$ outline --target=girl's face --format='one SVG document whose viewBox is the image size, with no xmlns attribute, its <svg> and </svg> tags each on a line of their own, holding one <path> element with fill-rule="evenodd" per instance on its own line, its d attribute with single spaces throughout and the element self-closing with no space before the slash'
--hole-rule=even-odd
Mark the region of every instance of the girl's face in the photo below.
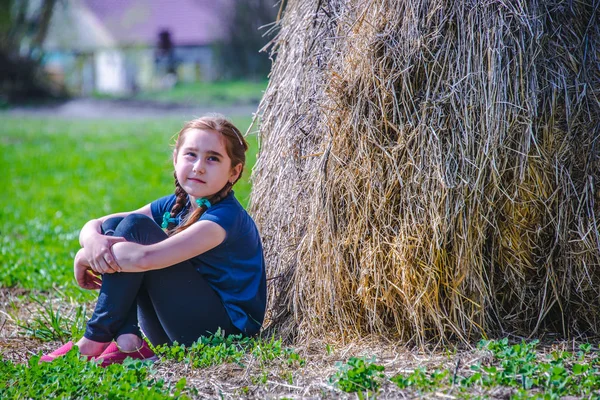
<svg viewBox="0 0 600 400">
<path fill-rule="evenodd" d="M 192 207 L 196 207 L 195 199 L 212 196 L 220 191 L 228 182 L 235 182 L 242 169 L 242 164 L 231 167 L 231 160 L 227 153 L 225 145 L 225 138 L 218 132 L 210 130 L 190 129 L 184 132 L 183 140 L 179 148 L 174 151 L 174 165 L 177 178 L 181 186 L 190 196 Z"/>
</svg>

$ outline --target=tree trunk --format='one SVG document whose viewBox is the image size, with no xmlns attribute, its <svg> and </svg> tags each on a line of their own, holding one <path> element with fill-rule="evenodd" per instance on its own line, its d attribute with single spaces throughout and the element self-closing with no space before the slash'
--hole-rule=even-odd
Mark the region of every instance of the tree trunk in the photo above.
<svg viewBox="0 0 600 400">
<path fill-rule="evenodd" d="M 40 50 L 46 37 L 56 0 L 45 0 L 40 13 L 38 29 L 32 41 L 30 49 L 30 58 L 33 58 L 34 54 L 38 59 L 41 55 Z"/>
</svg>

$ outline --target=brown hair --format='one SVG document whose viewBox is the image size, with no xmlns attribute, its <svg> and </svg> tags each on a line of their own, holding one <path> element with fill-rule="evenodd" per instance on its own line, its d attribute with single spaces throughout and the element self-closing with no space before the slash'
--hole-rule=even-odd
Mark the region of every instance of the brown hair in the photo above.
<svg viewBox="0 0 600 400">
<path fill-rule="evenodd" d="M 186 123 L 177 135 L 175 143 L 175 152 L 178 152 L 186 132 L 191 129 L 208 130 L 218 132 L 224 137 L 226 151 L 231 160 L 231 169 L 241 163 L 242 169 L 235 182 L 231 183 L 229 182 L 217 193 L 207 198 L 209 202 L 213 205 L 225 198 L 230 192 L 232 187 L 242 175 L 245 164 L 245 153 L 248 148 L 248 145 L 241 133 L 233 124 L 221 115 L 213 114 L 192 120 Z M 207 210 L 207 206 L 201 206 L 196 209 L 186 220 L 183 225 L 176 227 L 174 223 L 170 222 L 166 228 L 169 235 L 175 234 L 184 230 L 197 221 L 203 213 Z M 174 173 L 175 181 L 175 189 L 176 201 L 170 212 L 170 217 L 173 218 L 184 208 L 188 200 L 188 195 L 180 185 L 177 178 L 176 173 Z"/>
</svg>

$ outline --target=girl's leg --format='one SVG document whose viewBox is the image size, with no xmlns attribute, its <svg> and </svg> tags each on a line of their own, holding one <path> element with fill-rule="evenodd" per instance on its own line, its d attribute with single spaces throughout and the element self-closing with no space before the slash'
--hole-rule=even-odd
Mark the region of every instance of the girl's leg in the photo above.
<svg viewBox="0 0 600 400">
<path fill-rule="evenodd" d="M 138 300 L 137 316 L 145 334 L 152 344 L 162 344 L 171 342 L 160 321 L 157 315 L 151 300 L 143 285 L 143 290 L 140 290 Z"/>
<path fill-rule="evenodd" d="M 147 296 L 139 297 L 139 318 L 142 329 L 153 345 L 179 343 L 189 346 L 201 336 L 205 336 L 216 333 L 219 328 L 227 334 L 239 334 L 240 332 L 233 324 L 219 296 L 190 262 L 186 261 L 167 268 L 146 272 L 141 293 L 147 292 Z"/>
<path fill-rule="evenodd" d="M 85 337 L 91 340 L 102 341 L 110 341 L 114 338 L 130 333 L 139 336 L 138 317 L 143 330 L 154 345 L 176 342 L 189 345 L 201 336 L 215 333 L 219 327 L 227 334 L 236 334 L 241 333 L 232 323 L 218 295 L 189 261 L 162 269 L 143 273 L 119 273 L 103 275 L 102 287 L 95 313 L 89 323 Z M 130 215 L 122 221 L 107 220 L 102 226 L 107 235 L 114 229 L 114 235 L 123 237 L 130 241 L 145 244 L 149 244 L 164 240 L 167 236 L 153 220 L 141 215 Z M 136 299 L 138 315 L 136 315 Z"/>
<path fill-rule="evenodd" d="M 114 273 L 102 275 L 102 285 L 95 310 L 88 324 L 84 337 L 92 341 L 105 343 L 112 341 L 115 337 L 129 333 L 142 337 L 137 322 L 137 298 L 145 273 Z M 155 222 L 146 216 L 137 214 L 132 214 L 125 218 L 115 218 L 105 221 L 102 227 L 105 234 L 124 237 L 128 241 L 144 244 L 151 244 L 164 240 L 167 236 Z"/>
<path fill-rule="evenodd" d="M 168 268 L 131 275 L 143 275 L 143 281 L 137 292 L 137 317 L 131 309 L 123 326 L 114 336 L 117 337 L 126 333 L 135 333 L 139 336 L 138 325 L 138 318 L 144 332 L 152 344 L 171 344 L 175 341 L 189 346 L 201 336 L 216 333 L 220 327 L 226 334 L 239 334 L 240 332 L 232 323 L 219 297 L 202 276 L 190 262 L 186 261 Z M 126 237 L 130 241 L 153 243 L 152 238 L 129 238 L 118 229 L 114 235 Z M 109 220 L 105 222 L 107 230 L 112 228 L 108 224 Z M 167 237 L 161 229 L 160 236 Z M 151 225 L 157 228 L 156 224 L 150 220 Z M 150 227 L 143 232 L 150 232 Z"/>
</svg>

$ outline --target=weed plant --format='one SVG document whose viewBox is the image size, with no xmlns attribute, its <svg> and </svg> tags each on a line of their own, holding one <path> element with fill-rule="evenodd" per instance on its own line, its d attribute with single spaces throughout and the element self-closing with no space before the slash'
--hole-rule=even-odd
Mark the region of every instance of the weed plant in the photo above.
<svg viewBox="0 0 600 400">
<path fill-rule="evenodd" d="M 53 301 L 45 301 L 40 297 L 31 294 L 29 297 L 33 304 L 39 305 L 39 310 L 31 320 L 25 321 L 21 321 L 16 313 L 8 314 L 18 327 L 22 329 L 21 334 L 35 338 L 44 342 L 53 341 L 65 342 L 71 338 L 77 338 L 83 336 L 86 326 L 87 321 L 90 317 L 85 303 L 75 306 L 75 310 L 68 310 L 64 312 L 65 305 L 60 305 L 55 309 L 52 305 Z"/>
<path fill-rule="evenodd" d="M 189 364 L 195 368 L 205 368 L 226 363 L 234 363 L 244 367 L 244 360 L 251 358 L 259 363 L 260 367 L 265 366 L 276 359 L 284 360 L 287 365 L 304 366 L 305 361 L 292 348 L 283 348 L 281 339 L 270 338 L 266 339 L 257 337 L 251 338 L 240 335 L 226 335 L 219 329 L 214 335 L 200 338 L 189 347 L 179 344 L 157 346 L 155 350 L 157 354 L 164 359 L 168 359 Z"/>
<path fill-rule="evenodd" d="M 330 378 L 330 382 L 340 389 L 345 392 L 356 393 L 360 399 L 363 399 L 365 392 L 368 398 L 376 395 L 385 377 L 384 372 L 384 367 L 380 365 L 375 364 L 375 359 L 369 359 L 362 357 L 351 357 L 346 364 L 337 362 L 338 371 Z"/>
</svg>

